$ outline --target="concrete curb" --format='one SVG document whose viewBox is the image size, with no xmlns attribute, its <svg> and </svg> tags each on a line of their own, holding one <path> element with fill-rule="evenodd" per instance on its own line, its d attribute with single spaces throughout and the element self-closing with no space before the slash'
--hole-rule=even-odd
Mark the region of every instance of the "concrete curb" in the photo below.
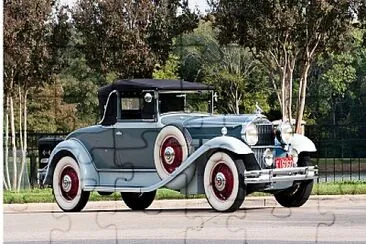
<svg viewBox="0 0 366 244">
<path fill-rule="evenodd" d="M 175 200 L 155 200 L 149 209 L 163 210 L 166 209 L 187 209 L 200 208 L 209 209 L 211 208 L 205 199 L 179 199 Z M 25 204 L 4 204 L 3 209 L 4 213 L 19 213 L 42 212 L 62 212 L 56 203 L 29 203 Z M 364 195 L 312 195 L 305 206 L 318 204 L 321 202 L 323 206 L 331 202 L 348 200 L 351 201 L 361 201 L 366 202 L 366 194 Z M 114 211 L 123 210 L 128 210 L 128 207 L 121 201 L 89 201 L 83 211 L 91 211 L 116 210 Z M 255 197 L 248 196 L 245 200 L 242 207 L 246 208 L 255 207 L 279 207 L 273 196 Z"/>
</svg>

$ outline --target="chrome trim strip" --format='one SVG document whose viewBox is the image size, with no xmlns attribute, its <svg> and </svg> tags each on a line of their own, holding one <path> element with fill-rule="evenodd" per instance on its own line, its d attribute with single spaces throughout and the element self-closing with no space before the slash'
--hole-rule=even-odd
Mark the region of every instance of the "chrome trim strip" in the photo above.
<svg viewBox="0 0 366 244">
<path fill-rule="evenodd" d="M 153 169 L 140 169 L 130 168 L 127 168 L 123 169 L 98 169 L 96 170 L 100 173 L 106 172 L 107 173 L 112 172 L 117 173 L 132 172 L 136 173 L 137 172 L 150 172 L 155 173 L 157 172 L 155 168 Z"/>
<path fill-rule="evenodd" d="M 291 168 L 281 169 L 270 169 L 258 170 L 248 171 L 244 173 L 245 181 L 246 184 L 267 183 L 279 182 L 288 181 L 305 180 L 310 179 L 318 179 L 318 166 L 308 166 L 306 167 Z"/>
<path fill-rule="evenodd" d="M 104 111 L 102 119 L 100 120 L 98 124 L 101 124 L 105 118 L 106 113 L 106 109 L 109 103 L 111 95 L 118 92 L 116 91 L 118 90 L 114 90 L 110 92 L 107 99 L 106 104 L 104 106 Z"/>
<path fill-rule="evenodd" d="M 90 186 L 86 185 L 83 189 L 85 191 L 94 191 L 111 192 L 132 192 L 141 193 L 143 188 L 139 187 L 141 186 L 131 187 L 117 187 L 112 185 L 108 186 L 109 185 L 104 186 L 100 186 L 94 187 L 96 186 Z"/>
<path fill-rule="evenodd" d="M 266 145 L 262 146 L 249 146 L 253 149 L 268 149 L 266 148 L 275 149 L 283 149 L 281 148 L 283 147 L 279 146 L 274 145 L 276 146 L 271 145 L 267 146 Z"/>
<path fill-rule="evenodd" d="M 171 94 L 188 93 L 208 93 L 214 90 L 210 89 L 206 89 L 208 90 L 202 89 L 200 90 L 158 90 L 158 93 L 161 94 L 167 94 L 171 93 Z"/>
</svg>

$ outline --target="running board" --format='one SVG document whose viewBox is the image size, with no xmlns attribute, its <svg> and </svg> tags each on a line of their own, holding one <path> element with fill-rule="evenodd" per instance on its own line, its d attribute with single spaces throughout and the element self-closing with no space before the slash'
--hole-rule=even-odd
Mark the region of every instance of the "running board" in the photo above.
<svg viewBox="0 0 366 244">
<path fill-rule="evenodd" d="M 84 186 L 84 191 L 88 191 L 107 192 L 133 192 L 137 193 L 148 192 L 154 191 L 154 189 L 150 189 L 153 187 L 124 187 L 106 186 L 100 186 L 96 187 L 92 186 Z"/>
</svg>

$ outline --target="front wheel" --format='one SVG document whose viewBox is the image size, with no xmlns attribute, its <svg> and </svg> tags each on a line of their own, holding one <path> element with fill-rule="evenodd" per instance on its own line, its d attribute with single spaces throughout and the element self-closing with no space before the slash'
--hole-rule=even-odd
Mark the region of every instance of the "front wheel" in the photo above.
<svg viewBox="0 0 366 244">
<path fill-rule="evenodd" d="M 296 182 L 289 188 L 274 194 L 276 200 L 281 206 L 286 207 L 299 207 L 303 205 L 308 200 L 313 188 L 313 180 L 304 180 L 306 181 L 302 181 Z M 308 155 L 301 155 L 300 153 L 299 158 L 299 166 L 309 166 L 311 165 L 310 158 Z"/>
<path fill-rule="evenodd" d="M 69 156 L 65 156 L 60 159 L 56 166 L 54 170 L 53 179 L 53 192 L 56 201 L 58 205 L 63 211 L 68 212 L 78 212 L 82 210 L 85 206 L 89 198 L 90 192 L 83 191 L 81 188 L 80 174 L 80 170 L 78 165 L 74 158 Z"/>
<path fill-rule="evenodd" d="M 237 210 L 243 202 L 246 194 L 246 189 L 244 179 L 244 172 L 245 168 L 242 160 L 235 160 L 228 154 L 224 152 L 215 152 L 209 159 L 205 167 L 204 174 L 204 186 L 206 197 L 211 207 L 220 212 L 229 212 Z"/>
<path fill-rule="evenodd" d="M 151 191 L 153 192 L 138 193 L 128 192 L 122 192 L 121 195 L 123 200 L 127 206 L 133 210 L 143 210 L 150 206 L 154 199 L 156 194 L 156 191 Z"/>
</svg>

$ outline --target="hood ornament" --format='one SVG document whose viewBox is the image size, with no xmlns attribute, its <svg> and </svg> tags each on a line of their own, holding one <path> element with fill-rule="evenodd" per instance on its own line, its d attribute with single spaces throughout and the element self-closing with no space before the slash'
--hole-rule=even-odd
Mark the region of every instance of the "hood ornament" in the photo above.
<svg viewBox="0 0 366 244">
<path fill-rule="evenodd" d="M 261 114 L 263 111 L 259 105 L 258 106 L 258 102 L 256 102 L 255 106 L 256 108 L 255 113 L 257 114 Z"/>
</svg>

